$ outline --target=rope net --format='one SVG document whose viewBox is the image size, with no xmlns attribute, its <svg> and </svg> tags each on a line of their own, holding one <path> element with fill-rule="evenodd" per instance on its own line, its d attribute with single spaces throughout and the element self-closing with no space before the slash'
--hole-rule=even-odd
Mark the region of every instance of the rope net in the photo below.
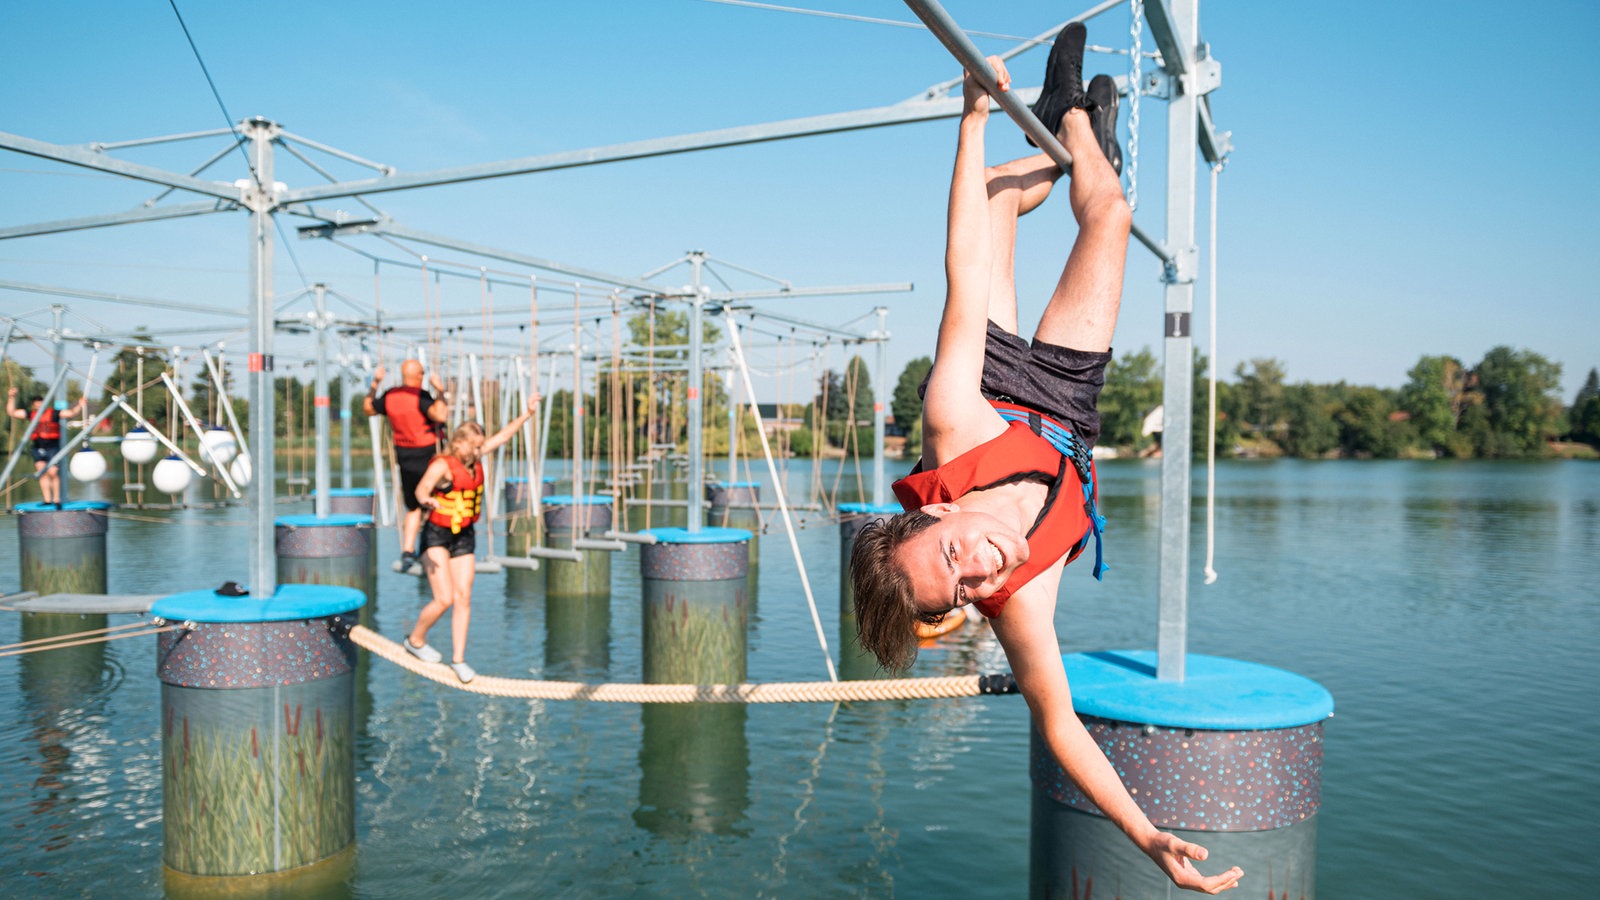
<svg viewBox="0 0 1600 900">
<path fill-rule="evenodd" d="M 987 693 L 1012 693 L 1016 688 L 1008 675 L 976 675 L 860 681 L 703 685 L 671 684 L 595 684 L 507 678 L 479 675 L 469 683 L 462 683 L 449 667 L 441 663 L 423 663 L 396 643 L 363 626 L 354 625 L 348 634 L 356 645 L 415 674 L 449 687 L 482 695 L 531 699 L 629 703 L 785 703 L 901 700 L 969 697 Z"/>
</svg>

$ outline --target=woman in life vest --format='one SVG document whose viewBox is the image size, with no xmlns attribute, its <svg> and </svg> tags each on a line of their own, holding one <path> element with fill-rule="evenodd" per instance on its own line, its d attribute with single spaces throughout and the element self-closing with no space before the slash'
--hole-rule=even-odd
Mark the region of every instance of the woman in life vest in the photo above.
<svg viewBox="0 0 1600 900">
<path fill-rule="evenodd" d="M 62 438 L 62 423 L 64 419 L 81 416 L 86 408 L 86 397 L 80 397 L 76 404 L 65 410 L 43 409 L 43 397 L 36 396 L 31 399 L 27 411 L 16 406 L 18 388 L 14 386 L 8 389 L 6 409 L 8 417 L 26 420 L 38 418 L 31 440 L 31 452 L 40 486 L 43 503 L 60 504 L 60 475 L 57 467 L 46 468 L 48 462 L 59 452 Z"/>
<path fill-rule="evenodd" d="M 480 513 L 485 476 L 482 458 L 506 442 L 531 417 L 539 401 L 536 396 L 529 407 L 498 433 L 486 438 L 483 426 L 474 420 L 460 425 L 453 434 L 446 453 L 434 457 L 416 488 L 416 497 L 427 516 L 422 529 L 423 563 L 434 597 L 421 611 L 418 621 L 404 642 L 408 651 L 425 662 L 440 663 L 443 656 L 426 642 L 427 632 L 447 611 L 451 611 L 452 669 L 463 683 L 472 681 L 476 673 L 464 660 L 476 559 L 474 525 Z"/>
</svg>

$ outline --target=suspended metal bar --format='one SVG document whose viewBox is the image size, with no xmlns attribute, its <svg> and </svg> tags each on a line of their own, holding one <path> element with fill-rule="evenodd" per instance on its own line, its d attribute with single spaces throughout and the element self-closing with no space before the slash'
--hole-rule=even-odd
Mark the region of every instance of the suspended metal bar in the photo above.
<svg viewBox="0 0 1600 900">
<path fill-rule="evenodd" d="M 279 131 L 279 144 L 289 141 L 374 170 L 384 174 L 394 173 L 395 167 L 371 161 L 364 158 L 289 131 Z"/>
<path fill-rule="evenodd" d="M 133 147 L 147 146 L 162 143 L 168 143 L 226 135 L 237 135 L 233 128 L 219 128 L 194 132 L 113 142 L 94 142 L 88 145 L 90 149 L 98 152 Z"/>
<path fill-rule="evenodd" d="M 907 5 L 956 58 L 989 92 L 997 104 L 1013 119 L 1044 153 L 1048 155 L 1070 174 L 1073 159 L 1055 137 L 1051 130 L 1038 120 L 1016 91 L 999 92 L 994 71 L 982 53 L 971 41 L 937 0 L 905 0 Z M 1135 225 L 1131 229 L 1132 235 L 1167 264 L 1172 263 L 1172 253 Z"/>
</svg>

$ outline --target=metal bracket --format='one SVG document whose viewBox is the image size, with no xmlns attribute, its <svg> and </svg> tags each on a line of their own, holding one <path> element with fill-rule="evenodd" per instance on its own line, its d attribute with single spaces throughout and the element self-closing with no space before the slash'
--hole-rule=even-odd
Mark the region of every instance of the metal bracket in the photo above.
<svg viewBox="0 0 1600 900">
<path fill-rule="evenodd" d="M 1181 76 L 1185 94 L 1200 96 L 1208 94 L 1220 87 L 1222 83 L 1222 67 L 1220 61 L 1208 57 L 1197 59 L 1193 70 Z"/>
<path fill-rule="evenodd" d="M 1142 95 L 1163 100 L 1171 100 L 1175 94 L 1173 79 L 1161 70 L 1153 70 L 1143 75 L 1140 83 Z"/>
<path fill-rule="evenodd" d="M 1171 260 L 1166 262 L 1163 267 L 1162 282 L 1168 284 L 1191 284 L 1196 281 L 1198 266 L 1198 247 L 1191 245 L 1180 249 L 1176 252 Z"/>
</svg>

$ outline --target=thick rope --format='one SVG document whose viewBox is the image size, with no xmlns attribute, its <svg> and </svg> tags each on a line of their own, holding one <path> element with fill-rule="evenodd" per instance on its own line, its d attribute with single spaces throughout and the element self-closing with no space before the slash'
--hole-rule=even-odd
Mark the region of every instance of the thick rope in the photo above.
<svg viewBox="0 0 1600 900">
<path fill-rule="evenodd" d="M 593 684 L 504 678 L 480 675 L 468 683 L 461 683 L 451 669 L 441 663 L 422 663 L 398 644 L 363 626 L 352 626 L 348 635 L 356 645 L 413 673 L 446 686 L 482 695 L 531 699 L 634 703 L 773 703 L 867 701 L 952 698 L 1015 692 L 1014 682 L 1006 675 L 977 675 L 860 681 L 704 685 L 664 684 Z"/>
</svg>

